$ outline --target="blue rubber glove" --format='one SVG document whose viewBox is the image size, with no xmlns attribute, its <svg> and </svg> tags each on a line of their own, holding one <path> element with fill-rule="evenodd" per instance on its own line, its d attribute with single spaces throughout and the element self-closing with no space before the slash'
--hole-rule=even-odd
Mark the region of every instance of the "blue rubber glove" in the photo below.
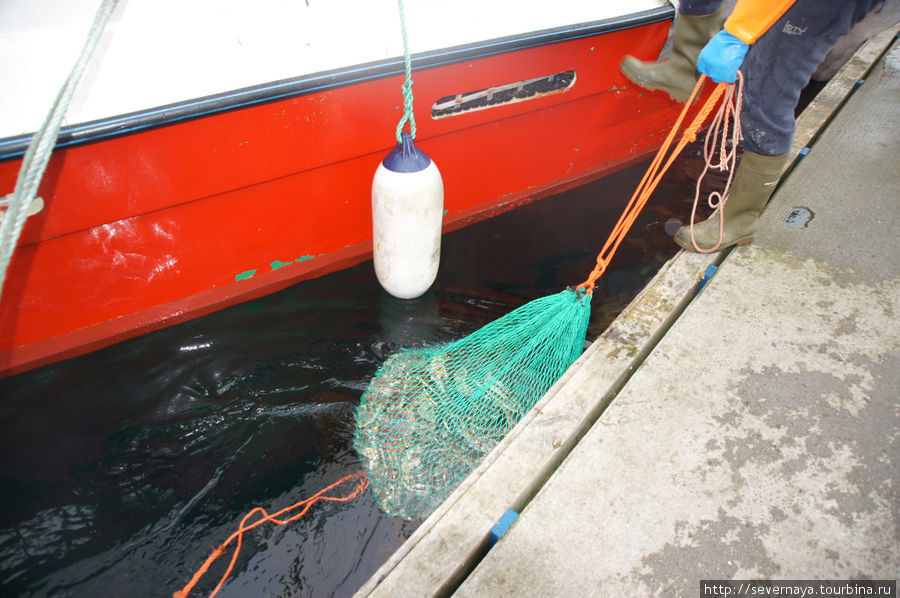
<svg viewBox="0 0 900 598">
<path fill-rule="evenodd" d="M 698 71 L 707 76 L 717 83 L 723 82 L 734 83 L 739 69 L 749 48 L 748 45 L 727 31 L 722 30 L 711 39 L 699 54 L 697 65 Z"/>
</svg>

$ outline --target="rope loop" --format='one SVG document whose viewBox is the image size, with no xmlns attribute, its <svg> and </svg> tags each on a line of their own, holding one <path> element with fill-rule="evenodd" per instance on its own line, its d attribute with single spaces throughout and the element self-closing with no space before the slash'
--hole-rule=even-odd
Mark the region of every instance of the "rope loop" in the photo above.
<svg viewBox="0 0 900 598">
<path fill-rule="evenodd" d="M 719 109 L 711 122 L 704 145 L 705 166 L 697 180 L 689 227 L 693 248 L 699 253 L 711 253 L 719 250 L 724 234 L 724 209 L 728 198 L 736 168 L 738 146 L 742 138 L 740 118 L 744 81 L 742 72 L 738 69 L 736 83 L 728 88 Z M 695 224 L 697 207 L 701 193 L 702 181 L 710 169 L 730 172 L 725 187 L 722 191 L 712 191 L 707 198 L 707 205 L 719 214 L 719 234 L 717 243 L 711 249 L 702 249 L 695 240 Z M 730 138 L 731 144 L 730 151 L 727 144 Z M 714 160 L 718 154 L 718 161 Z"/>
<path fill-rule="evenodd" d="M 589 293 L 593 291 L 596 281 L 605 271 L 613 256 L 665 173 L 686 145 L 696 140 L 697 133 L 721 97 L 726 96 L 726 104 L 733 95 L 735 85 L 726 83 L 719 83 L 686 128 L 671 154 L 667 154 L 695 99 L 699 94 L 706 80 L 706 76 L 701 74 L 690 96 L 672 128 L 641 180 L 597 258 L 597 264 L 586 281 L 576 287 Z M 722 114 L 722 108 L 717 116 L 727 120 L 729 112 Z"/>
</svg>

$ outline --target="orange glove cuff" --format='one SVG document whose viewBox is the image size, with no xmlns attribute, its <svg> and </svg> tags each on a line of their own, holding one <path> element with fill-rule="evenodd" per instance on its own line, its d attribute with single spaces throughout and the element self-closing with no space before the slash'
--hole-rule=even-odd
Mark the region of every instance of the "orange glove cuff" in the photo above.
<svg viewBox="0 0 900 598">
<path fill-rule="evenodd" d="M 752 44 L 761 36 L 794 4 L 795 0 L 739 0 L 726 22 L 724 28 L 730 33 L 747 44 Z"/>
</svg>

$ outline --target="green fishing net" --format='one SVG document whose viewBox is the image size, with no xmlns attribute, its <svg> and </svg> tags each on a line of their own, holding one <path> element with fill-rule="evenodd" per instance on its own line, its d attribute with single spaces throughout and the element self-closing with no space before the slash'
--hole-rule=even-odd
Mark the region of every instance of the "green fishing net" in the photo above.
<svg viewBox="0 0 900 598">
<path fill-rule="evenodd" d="M 569 288 L 561 293 L 533 300 L 466 337 L 445 345 L 399 352 L 384 362 L 362 397 L 356 413 L 355 446 L 381 509 L 389 515 L 415 518 L 428 516 L 480 462 L 484 457 L 560 377 L 582 352 L 590 314 L 590 295 Z"/>
</svg>

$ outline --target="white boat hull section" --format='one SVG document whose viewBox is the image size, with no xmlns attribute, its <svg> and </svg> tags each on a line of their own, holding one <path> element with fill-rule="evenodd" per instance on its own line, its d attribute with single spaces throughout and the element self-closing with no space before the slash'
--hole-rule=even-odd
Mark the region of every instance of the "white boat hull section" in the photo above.
<svg viewBox="0 0 900 598">
<path fill-rule="evenodd" d="M 70 107 L 64 124 L 78 124 L 314 73 L 403 56 L 401 30 L 397 0 L 120 0 Z M 0 77 L 5 91 L 0 96 L 0 139 L 35 132 L 78 55 L 100 0 L 1 0 L 0 5 Z M 560 0 L 551 4 L 543 0 L 455 0 L 406 0 L 405 7 L 410 50 L 413 54 L 599 20 L 660 7 L 666 0 Z"/>
</svg>

